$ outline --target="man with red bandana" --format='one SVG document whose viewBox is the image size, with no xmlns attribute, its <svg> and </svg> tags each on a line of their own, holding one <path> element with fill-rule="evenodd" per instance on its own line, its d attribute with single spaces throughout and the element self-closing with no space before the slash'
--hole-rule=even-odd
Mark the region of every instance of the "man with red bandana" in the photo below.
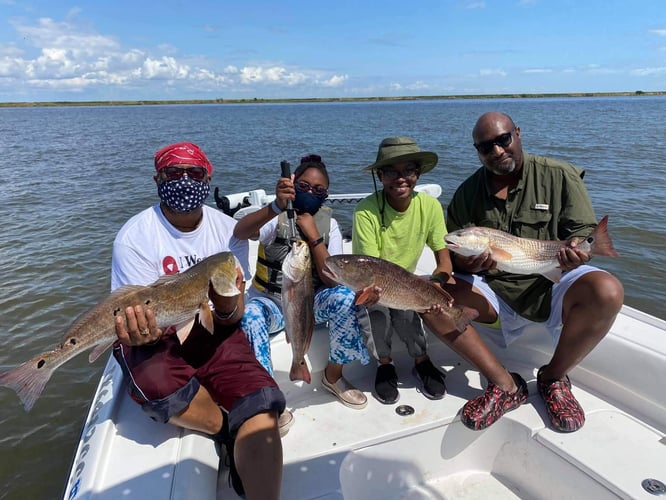
<svg viewBox="0 0 666 500">
<path fill-rule="evenodd" d="M 209 434 L 218 444 L 226 447 L 230 462 L 231 482 L 237 493 L 258 499 L 279 498 L 282 470 L 282 447 L 277 425 L 278 416 L 285 410 L 285 398 L 273 379 L 257 360 L 239 324 L 244 308 L 243 293 L 234 297 L 217 296 L 211 288 L 209 296 L 214 308 L 213 315 L 215 330 L 213 336 L 196 321 L 185 341 L 181 343 L 172 328 L 163 331 L 158 328 L 152 311 L 138 304 L 127 309 L 116 321 L 117 342 L 113 352 L 129 382 L 129 394 L 150 417 L 159 422 L 168 423 Z M 164 147 L 155 154 L 155 179 L 160 202 L 134 216 L 121 228 L 114 241 L 112 261 L 112 289 L 127 285 L 149 285 L 163 275 L 182 272 L 208 256 L 230 250 L 240 262 L 237 285 L 244 293 L 245 277 L 249 276 L 248 244 L 233 237 L 234 219 L 204 204 L 209 192 L 213 167 L 203 151 L 194 143 L 182 142 Z"/>
</svg>

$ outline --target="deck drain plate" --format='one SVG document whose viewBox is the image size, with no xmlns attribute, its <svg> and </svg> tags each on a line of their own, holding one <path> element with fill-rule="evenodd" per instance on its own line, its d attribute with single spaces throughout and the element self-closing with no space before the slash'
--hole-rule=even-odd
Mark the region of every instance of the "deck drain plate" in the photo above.
<svg viewBox="0 0 666 500">
<path fill-rule="evenodd" d="M 414 414 L 414 408 L 408 405 L 399 405 L 395 410 L 398 415 L 403 416 L 408 416 Z"/>
<path fill-rule="evenodd" d="M 649 493 L 656 496 L 666 495 L 666 484 L 656 479 L 649 478 L 644 480 L 643 480 L 641 484 L 644 489 Z"/>
</svg>

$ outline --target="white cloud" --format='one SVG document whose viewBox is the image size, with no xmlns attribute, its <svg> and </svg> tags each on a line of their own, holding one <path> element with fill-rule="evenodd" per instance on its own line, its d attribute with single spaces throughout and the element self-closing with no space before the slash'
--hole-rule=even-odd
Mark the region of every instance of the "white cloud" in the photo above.
<svg viewBox="0 0 666 500">
<path fill-rule="evenodd" d="M 324 87 L 338 87 L 344 84 L 344 82 L 348 80 L 348 75 L 335 75 L 326 80 L 322 80 L 324 81 L 318 82 Z"/>
<path fill-rule="evenodd" d="M 524 73 L 533 74 L 537 74 L 552 73 L 553 69 L 541 68 L 534 68 L 532 69 L 528 69 L 524 70 Z"/>
<path fill-rule="evenodd" d="M 653 30 L 649 30 L 649 32 L 658 36 L 666 36 L 666 29 L 651 29 Z"/>
<path fill-rule="evenodd" d="M 503 77 L 507 76 L 507 72 L 501 69 L 481 69 L 479 73 L 480 73 L 480 75 L 485 77 L 488 76 L 499 76 Z"/>
<path fill-rule="evenodd" d="M 21 49 L 13 45 L 0 46 L 0 76 L 5 77 L 0 83 L 0 92 L 16 85 L 16 81 L 22 81 L 28 89 L 51 89 L 71 92 L 107 86 L 135 88 L 150 87 L 157 97 L 176 82 L 181 88 L 185 86 L 192 91 L 203 92 L 214 92 L 223 86 L 236 90 L 248 90 L 255 86 L 293 87 L 298 86 L 329 88 L 342 86 L 348 79 L 348 75 L 331 74 L 325 71 L 288 67 L 284 65 L 272 63 L 241 66 L 228 65 L 220 71 L 214 70 L 214 64 L 203 57 L 182 58 L 175 47 L 167 44 L 152 48 L 151 52 L 138 48 L 124 48 L 114 38 L 98 34 L 77 24 L 78 9 L 72 9 L 64 21 L 59 22 L 49 18 L 42 18 L 29 25 L 15 18 L 10 22 L 26 47 Z"/>
<path fill-rule="evenodd" d="M 432 86 L 422 81 L 415 81 L 417 82 L 407 83 L 409 84 L 391 83 L 389 86 L 390 89 L 396 91 L 400 91 L 404 90 L 408 91 L 425 90 L 431 90 Z"/>
<path fill-rule="evenodd" d="M 334 75 L 328 79 L 320 80 L 314 72 L 308 72 L 296 70 L 290 70 L 284 67 L 271 65 L 272 66 L 246 66 L 238 70 L 240 83 L 245 85 L 254 84 L 264 85 L 277 84 L 292 86 L 303 84 L 328 87 L 336 85 L 340 77 Z"/>
<path fill-rule="evenodd" d="M 151 79 L 184 79 L 188 77 L 190 70 L 189 66 L 179 64 L 175 58 L 165 56 L 159 59 L 147 58 L 143 63 L 138 73 L 141 77 Z"/>
<path fill-rule="evenodd" d="M 666 73 L 666 67 L 650 67 L 646 68 L 638 68 L 629 72 L 633 76 L 649 76 L 662 74 Z"/>
</svg>

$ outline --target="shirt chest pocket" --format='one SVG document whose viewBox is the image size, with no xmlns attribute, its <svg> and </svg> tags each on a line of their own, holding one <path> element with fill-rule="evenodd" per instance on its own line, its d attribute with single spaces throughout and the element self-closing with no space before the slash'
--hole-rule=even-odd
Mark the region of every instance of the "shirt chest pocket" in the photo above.
<svg viewBox="0 0 666 500">
<path fill-rule="evenodd" d="M 552 219 L 552 215 L 549 211 L 529 210 L 514 215 L 512 222 L 512 233 L 521 237 L 539 239 L 554 239 L 551 235 L 551 229 L 550 224 Z"/>
</svg>

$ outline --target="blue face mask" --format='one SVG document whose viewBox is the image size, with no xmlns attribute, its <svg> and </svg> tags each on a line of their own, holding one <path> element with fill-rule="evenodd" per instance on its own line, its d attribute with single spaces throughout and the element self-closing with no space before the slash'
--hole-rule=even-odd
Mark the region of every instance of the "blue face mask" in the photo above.
<svg viewBox="0 0 666 500">
<path fill-rule="evenodd" d="M 297 213 L 307 213 L 314 215 L 322 205 L 325 200 L 325 197 L 318 196 L 308 192 L 304 192 L 296 191 L 293 206 Z"/>
<path fill-rule="evenodd" d="M 204 203 L 209 193 L 210 187 L 209 182 L 202 182 L 191 179 L 187 176 L 184 176 L 179 179 L 170 180 L 162 182 L 158 186 L 158 194 L 162 202 L 167 206 L 176 212 L 185 213 L 201 207 Z"/>
</svg>

